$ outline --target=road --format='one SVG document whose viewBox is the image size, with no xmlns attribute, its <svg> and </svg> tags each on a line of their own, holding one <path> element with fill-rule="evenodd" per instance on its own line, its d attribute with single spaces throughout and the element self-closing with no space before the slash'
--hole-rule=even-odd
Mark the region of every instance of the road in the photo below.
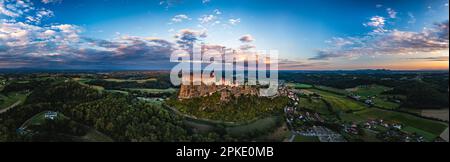
<svg viewBox="0 0 450 162">
<path fill-rule="evenodd" d="M 447 142 L 449 142 L 449 128 L 447 128 L 441 135 L 440 137 L 446 141 Z"/>
<path fill-rule="evenodd" d="M 21 101 L 20 100 L 18 101 L 12 105 L 4 109 L 0 110 L 0 114 L 1 114 L 8 111 L 9 110 L 19 105 L 20 103 L 21 105 Z"/>
</svg>

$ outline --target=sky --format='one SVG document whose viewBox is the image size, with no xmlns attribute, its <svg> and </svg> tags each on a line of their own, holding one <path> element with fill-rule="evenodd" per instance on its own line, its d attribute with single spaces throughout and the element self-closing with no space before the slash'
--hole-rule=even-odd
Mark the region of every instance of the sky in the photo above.
<svg viewBox="0 0 450 162">
<path fill-rule="evenodd" d="M 223 47 L 246 50 L 277 50 L 279 54 L 279 70 L 333 70 L 366 69 L 421 70 L 439 69 L 448 70 L 449 61 L 449 40 L 448 31 L 449 17 L 448 0 L 226 0 L 0 0 L 0 68 L 38 68 L 61 69 L 170 69 L 175 64 L 169 62 L 170 54 L 175 50 L 190 42 L 200 42 L 212 47 Z"/>
</svg>

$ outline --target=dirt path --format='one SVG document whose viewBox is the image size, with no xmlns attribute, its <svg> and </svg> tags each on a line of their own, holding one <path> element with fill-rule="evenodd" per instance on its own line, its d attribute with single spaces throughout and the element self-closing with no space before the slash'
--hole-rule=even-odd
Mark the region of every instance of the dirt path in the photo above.
<svg viewBox="0 0 450 162">
<path fill-rule="evenodd" d="M 4 109 L 0 110 L 0 114 L 1 114 L 8 111 L 9 110 L 19 105 L 20 103 L 21 105 L 21 101 L 20 100 L 18 101 L 12 105 Z"/>
<path fill-rule="evenodd" d="M 447 128 L 441 135 L 440 137 L 446 141 L 447 142 L 449 142 L 449 128 Z"/>
</svg>

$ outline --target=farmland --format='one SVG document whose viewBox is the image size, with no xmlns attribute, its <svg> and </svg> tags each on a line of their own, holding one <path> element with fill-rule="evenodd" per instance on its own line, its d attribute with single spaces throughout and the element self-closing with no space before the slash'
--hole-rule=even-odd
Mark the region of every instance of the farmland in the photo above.
<svg viewBox="0 0 450 162">
<path fill-rule="evenodd" d="M 357 111 L 362 110 L 366 108 L 363 104 L 350 99 L 345 96 L 336 94 L 337 93 L 332 93 L 330 92 L 317 89 L 316 89 L 311 90 L 311 91 L 321 95 L 321 96 L 325 101 L 329 103 L 331 107 L 335 110 L 344 111 Z"/>
<path fill-rule="evenodd" d="M 307 96 L 300 96 L 300 103 L 299 107 L 305 109 L 312 110 L 326 116 L 330 117 L 329 115 L 333 113 L 337 113 L 339 119 L 343 122 L 350 122 L 359 124 L 363 124 L 370 120 L 382 120 L 388 123 L 400 123 L 403 127 L 402 131 L 404 132 L 416 134 L 423 136 L 426 141 L 432 141 L 441 135 L 448 126 L 448 123 L 423 118 L 414 115 L 400 112 L 392 111 L 390 110 L 394 110 L 400 105 L 381 99 L 383 98 L 375 99 L 376 105 L 381 104 L 386 107 L 391 107 L 391 109 L 381 108 L 372 108 L 360 102 L 354 100 L 345 95 L 342 90 L 335 88 L 321 88 L 308 89 L 311 93 L 305 93 Z M 354 93 L 365 97 L 378 96 L 384 92 L 389 90 L 390 88 L 379 86 L 359 86 L 362 88 L 346 89 L 350 93 Z M 437 113 L 441 116 L 436 115 L 432 110 L 422 111 L 429 116 L 439 117 L 442 118 L 446 116 L 448 119 L 448 114 Z M 372 141 L 376 141 L 372 131 L 368 131 L 366 136 L 361 138 Z M 387 130 L 380 126 L 377 131 L 382 132 Z M 446 110 L 441 110 L 440 112 L 445 111 Z"/>
</svg>

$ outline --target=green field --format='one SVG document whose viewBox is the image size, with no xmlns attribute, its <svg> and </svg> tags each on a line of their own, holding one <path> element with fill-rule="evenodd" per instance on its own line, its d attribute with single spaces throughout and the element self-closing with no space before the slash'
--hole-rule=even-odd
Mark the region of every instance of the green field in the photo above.
<svg viewBox="0 0 450 162">
<path fill-rule="evenodd" d="M 427 141 L 431 141 L 437 137 L 448 127 L 447 123 L 430 120 L 399 112 L 390 111 L 373 108 L 369 108 L 361 103 L 350 99 L 345 96 L 334 93 L 328 90 L 326 91 L 315 89 L 311 89 L 310 91 L 320 94 L 323 99 L 330 104 L 334 111 L 339 110 L 346 112 L 347 113 L 340 113 L 340 117 L 343 121 L 350 122 L 363 123 L 370 119 L 382 119 L 387 122 L 394 123 L 399 123 L 404 125 L 403 131 L 410 133 L 416 133 L 424 137 Z M 365 96 L 376 96 L 389 89 L 389 88 L 381 86 L 367 86 L 360 89 L 353 89 L 358 95 Z M 306 98 L 300 98 L 301 102 L 301 106 L 307 107 L 316 111 L 322 114 L 327 111 L 323 108 L 323 104 L 316 100 L 309 100 Z M 397 109 L 400 105 L 385 100 L 380 97 L 373 100 L 377 106 L 387 109 Z M 385 131 L 384 127 L 380 127 L 378 131 Z M 373 137 L 364 137 L 373 140 Z M 349 110 L 355 111 L 350 113 Z"/>
<path fill-rule="evenodd" d="M 327 102 L 328 102 L 333 109 L 333 110 L 338 111 L 357 111 L 361 110 L 366 109 L 366 106 L 365 105 L 361 103 L 350 99 L 345 96 L 340 95 L 326 91 L 315 89 L 310 90 L 318 94 Z"/>
<path fill-rule="evenodd" d="M 326 104 L 320 99 L 310 99 L 303 97 L 299 97 L 301 105 L 300 103 L 299 107 L 302 108 L 312 110 L 319 113 L 323 115 L 327 115 L 331 113 L 328 108 Z"/>
<path fill-rule="evenodd" d="M 162 106 L 163 102 L 164 103 L 163 99 L 157 98 L 151 98 L 139 97 L 137 98 L 141 101 L 143 101 L 147 103 L 152 104 L 156 106 Z"/>
<path fill-rule="evenodd" d="M 294 83 L 287 83 L 286 85 L 291 88 L 300 89 L 306 89 L 313 88 L 313 86 L 308 84 Z"/>
<path fill-rule="evenodd" d="M 85 78 L 72 78 L 73 80 L 79 82 L 83 83 L 87 83 L 87 82 L 91 81 L 91 79 Z"/>
<path fill-rule="evenodd" d="M 414 127 L 406 126 L 408 127 L 403 128 L 403 131 L 412 133 L 416 133 L 424 137 L 426 141 L 432 141 L 436 138 L 440 136 L 438 135 L 437 135 L 424 131 L 420 129 L 418 129 Z"/>
<path fill-rule="evenodd" d="M 315 88 L 316 89 L 328 92 L 333 93 L 340 95 L 344 95 L 344 96 L 348 95 L 348 91 L 341 89 L 331 87 L 325 86 L 316 86 L 318 85 L 314 86 Z"/>
<path fill-rule="evenodd" d="M 372 101 L 374 101 L 375 106 L 385 109 L 394 110 L 399 108 L 400 106 L 400 104 L 388 101 L 384 99 L 378 98 L 376 98 Z"/>
<path fill-rule="evenodd" d="M 0 94 L 0 110 L 3 109 L 7 108 L 11 106 L 17 102 L 24 102 L 27 96 L 27 94 L 19 92 L 14 92 L 16 93 L 10 93 L 7 95 Z"/>
<path fill-rule="evenodd" d="M 294 142 L 320 142 L 318 138 L 319 137 L 311 136 L 296 136 L 294 140 Z"/>
<path fill-rule="evenodd" d="M 129 94 L 129 92 L 118 90 L 105 90 L 105 92 L 116 93 L 127 95 Z"/>
<path fill-rule="evenodd" d="M 369 99 L 369 97 L 374 97 L 373 102 L 375 106 L 386 109 L 390 109 L 391 110 L 396 109 L 400 107 L 400 104 L 388 101 L 386 98 L 389 96 L 385 95 L 381 95 L 384 94 L 382 93 L 393 89 L 388 87 L 377 85 L 367 85 L 363 86 L 359 86 L 354 88 L 349 89 L 345 89 L 350 93 L 356 95 L 361 96 L 361 99 L 364 100 Z"/>
<path fill-rule="evenodd" d="M 98 91 L 104 91 L 105 89 L 105 88 L 101 86 L 91 85 L 81 82 L 79 82 L 80 84 L 87 87 L 92 88 Z"/>
</svg>

